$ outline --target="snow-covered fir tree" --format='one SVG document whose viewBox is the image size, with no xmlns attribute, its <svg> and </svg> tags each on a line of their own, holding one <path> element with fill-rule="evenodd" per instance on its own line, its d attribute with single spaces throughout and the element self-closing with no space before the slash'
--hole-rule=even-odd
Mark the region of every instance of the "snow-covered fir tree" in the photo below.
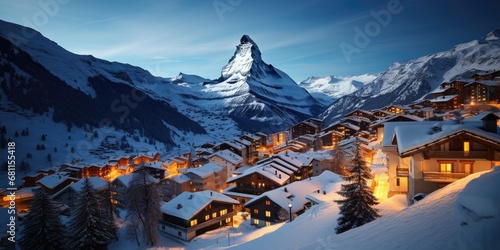
<svg viewBox="0 0 500 250">
<path fill-rule="evenodd" d="M 379 215 L 373 206 L 378 204 L 371 187 L 367 184 L 369 180 L 373 178 L 370 168 L 366 166 L 366 164 L 362 157 L 360 150 L 360 145 L 358 142 L 353 152 L 354 156 L 350 165 L 350 174 L 342 178 L 348 183 L 343 185 L 338 193 L 346 199 L 335 201 L 339 204 L 340 216 L 338 219 L 338 226 L 336 229 L 336 233 L 338 234 L 363 225 L 376 219 Z"/>
<path fill-rule="evenodd" d="M 65 249 L 66 235 L 66 228 L 60 219 L 55 209 L 55 206 L 50 196 L 45 193 L 42 189 L 33 190 L 34 194 L 30 213 L 24 217 L 22 224 L 23 226 L 21 232 L 22 237 L 19 242 L 20 249 Z"/>
<path fill-rule="evenodd" d="M 106 249 L 108 244 L 111 242 L 115 234 L 114 232 L 115 228 L 113 218 L 103 207 L 102 195 L 97 192 L 93 187 L 89 179 L 85 178 L 84 184 L 81 191 L 77 193 L 77 200 L 72 212 L 69 223 L 69 232 L 71 232 L 71 238 L 68 242 L 66 249 Z"/>
<path fill-rule="evenodd" d="M 138 232 L 142 232 L 142 233 L 147 245 L 156 245 L 159 241 L 158 227 L 162 214 L 160 208 L 160 192 L 157 180 L 147 172 L 143 165 L 138 166 L 131 179 L 127 191 L 127 195 L 126 208 L 129 210 L 126 218 L 127 224 L 127 234 L 135 236 L 138 244 L 140 244 Z"/>
<path fill-rule="evenodd" d="M 463 119 L 464 119 L 462 115 L 461 110 L 458 109 L 453 112 L 454 117 L 453 121 L 454 119 L 454 124 L 463 124 Z"/>
<path fill-rule="evenodd" d="M 339 176 L 344 176 L 348 174 L 348 172 L 347 165 L 348 161 L 346 152 L 342 149 L 338 142 L 333 148 L 331 152 L 332 158 L 333 158 L 330 167 L 331 165 L 330 170 L 335 173 L 341 175 Z"/>
</svg>

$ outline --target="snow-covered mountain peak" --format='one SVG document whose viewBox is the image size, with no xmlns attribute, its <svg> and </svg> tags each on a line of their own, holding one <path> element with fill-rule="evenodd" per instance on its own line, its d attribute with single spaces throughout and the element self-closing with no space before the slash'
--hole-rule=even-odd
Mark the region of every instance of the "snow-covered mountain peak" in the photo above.
<svg viewBox="0 0 500 250">
<path fill-rule="evenodd" d="M 331 76 L 319 77 L 313 76 L 306 79 L 300 82 L 299 85 L 304 88 L 317 100 L 324 105 L 329 105 L 337 99 L 341 97 L 352 93 L 356 91 L 365 85 L 371 83 L 378 76 L 370 74 L 365 74 L 358 76 L 349 76 L 345 77 L 339 76 Z"/>
<path fill-rule="evenodd" d="M 223 81 L 229 79 L 233 76 L 238 75 L 242 78 L 248 77 L 250 75 L 262 75 L 266 69 L 262 67 L 266 64 L 262 61 L 261 54 L 259 48 L 255 42 L 247 35 L 243 35 L 240 40 L 240 44 L 236 46 L 236 50 L 234 54 L 227 64 L 223 68 L 221 74 L 221 80 Z"/>
<path fill-rule="evenodd" d="M 489 33 L 484 37 L 481 39 L 485 41 L 499 40 L 500 38 L 500 29 L 496 29 L 498 30 L 495 30 Z"/>
</svg>

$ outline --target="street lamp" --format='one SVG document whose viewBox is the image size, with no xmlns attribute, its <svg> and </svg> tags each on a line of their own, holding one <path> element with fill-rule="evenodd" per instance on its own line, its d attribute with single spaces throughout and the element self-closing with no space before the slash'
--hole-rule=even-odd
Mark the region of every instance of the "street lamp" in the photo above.
<svg viewBox="0 0 500 250">
<path fill-rule="evenodd" d="M 291 223 L 292 219 L 292 205 L 290 202 L 288 205 L 289 208 L 290 220 L 289 220 Z"/>
</svg>

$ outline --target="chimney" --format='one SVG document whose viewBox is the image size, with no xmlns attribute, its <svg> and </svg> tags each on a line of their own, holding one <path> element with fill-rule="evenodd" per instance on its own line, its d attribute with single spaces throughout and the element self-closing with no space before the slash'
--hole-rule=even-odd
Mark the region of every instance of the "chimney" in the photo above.
<svg viewBox="0 0 500 250">
<path fill-rule="evenodd" d="M 287 187 L 285 187 L 284 190 L 284 192 L 288 192 Z"/>
<path fill-rule="evenodd" d="M 275 175 L 277 175 L 277 170 L 275 170 Z"/>
<path fill-rule="evenodd" d="M 211 197 L 213 195 L 211 190 L 210 195 Z"/>
<path fill-rule="evenodd" d="M 182 208 L 182 204 L 178 203 L 180 204 L 177 204 L 177 209 L 181 209 Z"/>
<path fill-rule="evenodd" d="M 281 179 L 281 174 L 279 174 L 279 179 Z"/>
</svg>

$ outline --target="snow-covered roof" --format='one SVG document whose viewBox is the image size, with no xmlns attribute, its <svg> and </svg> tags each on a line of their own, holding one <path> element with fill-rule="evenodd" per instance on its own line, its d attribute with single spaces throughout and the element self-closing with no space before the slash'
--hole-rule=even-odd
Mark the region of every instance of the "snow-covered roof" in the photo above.
<svg viewBox="0 0 500 250">
<path fill-rule="evenodd" d="M 57 173 L 55 174 L 49 175 L 44 177 L 37 181 L 37 183 L 39 183 L 44 186 L 50 189 L 52 189 L 56 187 L 69 178 L 68 176 L 62 175 Z"/>
<path fill-rule="evenodd" d="M 402 125 L 395 128 L 394 133 L 397 139 L 398 149 L 400 154 L 408 153 L 408 152 L 425 146 L 425 145 L 439 141 L 451 136 L 461 133 L 466 133 L 470 135 L 478 137 L 484 140 L 489 140 L 496 144 L 500 141 L 500 134 L 488 132 L 482 129 L 482 123 L 478 121 L 463 119 L 464 124 L 455 124 L 451 121 L 444 121 L 440 123 L 441 131 L 431 132 L 433 127 L 437 125 L 434 123 L 419 124 L 419 126 L 406 126 Z"/>
<path fill-rule="evenodd" d="M 466 86 L 473 85 L 471 84 L 477 83 L 487 86 L 493 86 L 491 87 L 498 86 L 498 81 L 492 80 L 477 80 L 472 82 L 471 82 L 465 85 Z"/>
<path fill-rule="evenodd" d="M 233 182 L 239 179 L 254 173 L 256 173 L 280 185 L 283 185 L 290 177 L 289 175 L 281 170 L 278 169 L 271 166 L 270 163 L 260 164 L 256 166 L 252 167 L 245 171 L 240 175 L 234 177 L 228 178 L 227 183 Z"/>
<path fill-rule="evenodd" d="M 264 193 L 252 199 L 245 204 L 245 208 L 249 206 L 253 203 L 265 197 L 269 198 L 271 200 L 275 203 L 283 208 L 288 209 L 288 204 L 292 204 L 292 212 L 296 212 L 302 210 L 304 206 L 308 201 L 306 198 L 307 195 L 318 191 L 322 194 L 328 184 L 342 182 L 341 177 L 334 173 L 330 171 L 324 171 L 321 175 L 309 178 L 301 181 L 297 181 L 287 185 Z"/>
<path fill-rule="evenodd" d="M 405 118 L 409 120 L 418 121 L 423 121 L 424 119 L 420 117 L 412 115 L 404 114 L 397 114 L 399 115 L 394 115 L 387 117 L 383 119 L 378 120 L 378 121 L 371 124 L 370 127 L 377 127 L 392 121 L 398 118 Z M 434 109 L 432 108 L 431 108 L 432 110 Z"/>
<path fill-rule="evenodd" d="M 55 198 L 62 194 L 66 192 L 66 190 L 70 189 L 74 191 L 74 193 L 76 193 L 80 192 L 83 188 L 85 184 L 85 178 L 83 178 L 78 181 L 65 187 L 56 193 L 51 196 Z M 99 177 L 88 177 L 91 186 L 96 190 L 101 191 L 107 188 L 108 184 L 108 182 L 103 179 Z"/>
<path fill-rule="evenodd" d="M 239 204 L 239 202 L 223 194 L 221 194 L 215 191 L 205 190 L 207 191 L 191 192 L 184 192 L 177 196 L 167 203 L 161 206 L 162 213 L 174 216 L 185 220 L 189 220 L 198 213 L 209 204 L 214 201 L 225 203 L 234 204 Z"/>
<path fill-rule="evenodd" d="M 217 164 L 212 163 L 208 163 L 204 165 L 197 168 L 189 168 L 183 169 L 184 174 L 191 173 L 198 176 L 202 178 L 205 178 L 213 174 L 214 173 L 219 172 L 223 170 L 223 167 Z"/>
<path fill-rule="evenodd" d="M 103 179 L 99 177 L 88 177 L 89 180 L 92 187 L 97 190 L 102 190 L 106 188 L 108 184 L 108 182 Z M 85 179 L 86 178 L 83 178 L 78 181 L 68 186 L 70 188 L 77 192 L 81 191 L 84 185 Z"/>
<path fill-rule="evenodd" d="M 388 147 L 393 146 L 392 143 L 393 136 L 395 128 L 399 126 L 408 126 L 408 127 L 412 126 L 416 127 L 420 126 L 424 126 L 431 125 L 437 123 L 434 121 L 424 121 L 420 122 L 395 122 L 385 123 L 384 126 L 384 134 L 382 142 L 382 147 Z"/>
<path fill-rule="evenodd" d="M 169 177 L 169 179 L 175 182 L 180 184 L 183 183 L 190 181 L 191 179 L 190 177 L 184 174 L 180 174 L 178 175 L 174 175 L 176 176 Z"/>
<path fill-rule="evenodd" d="M 253 143 L 249 141 L 244 139 L 239 138 L 235 138 L 232 140 L 243 145 L 247 146 L 251 146 L 252 144 Z"/>
<path fill-rule="evenodd" d="M 458 95 L 444 95 L 446 96 L 442 96 L 429 100 L 433 103 L 443 102 L 447 102 L 451 100 L 456 97 L 458 97 Z"/>
<path fill-rule="evenodd" d="M 232 141 L 225 141 L 221 143 L 216 146 L 216 147 L 221 145 L 226 144 L 229 146 L 239 150 L 243 150 L 245 147 L 246 146 L 238 142 Z"/>
<path fill-rule="evenodd" d="M 432 94 L 437 94 L 442 93 L 449 89 L 450 89 L 450 87 L 446 87 L 444 88 L 440 87 L 430 92 Z"/>
<path fill-rule="evenodd" d="M 131 173 L 131 174 L 119 176 L 112 181 L 114 182 L 118 182 L 118 181 L 122 183 L 125 187 L 129 187 L 128 186 L 133 176 L 139 173 Z M 155 183 L 159 182 L 157 179 L 152 176 L 148 174 L 149 175 L 145 175 L 150 179 L 147 181 L 151 182 L 155 182 Z"/>
<path fill-rule="evenodd" d="M 164 166 L 163 168 L 163 163 L 161 162 L 144 162 L 146 163 L 142 163 L 145 167 L 158 169 L 165 170 Z"/>
<path fill-rule="evenodd" d="M 216 156 L 225 160 L 231 163 L 231 164 L 235 165 L 239 164 L 243 162 L 243 158 L 240 156 L 234 153 L 229 150 L 225 149 L 225 150 L 218 151 L 207 157 L 209 158 L 209 159 L 215 156 Z"/>
</svg>

